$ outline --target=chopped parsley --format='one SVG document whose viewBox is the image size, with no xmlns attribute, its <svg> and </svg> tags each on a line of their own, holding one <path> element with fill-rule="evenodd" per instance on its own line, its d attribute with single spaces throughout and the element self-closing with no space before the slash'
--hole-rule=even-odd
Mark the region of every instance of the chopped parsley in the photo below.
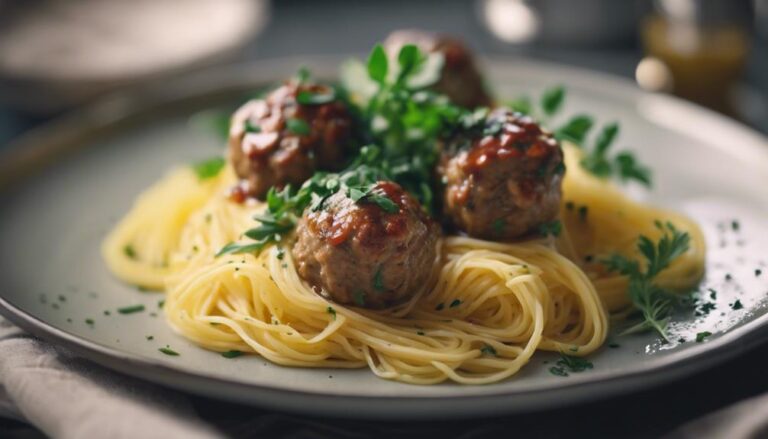
<svg viewBox="0 0 768 439">
<path fill-rule="evenodd" d="M 695 342 L 700 343 L 704 341 L 704 340 L 712 335 L 712 333 L 708 331 L 704 331 L 696 334 Z"/>
<path fill-rule="evenodd" d="M 555 237 L 559 236 L 562 230 L 562 223 L 558 219 L 554 221 L 548 222 L 540 224 L 538 230 L 541 235 L 545 237 L 550 235 Z"/>
<path fill-rule="evenodd" d="M 730 305 L 733 310 L 738 310 L 743 309 L 743 305 L 739 299 L 738 299 Z"/>
<path fill-rule="evenodd" d="M 145 310 L 145 306 L 140 304 L 138 305 L 128 306 L 116 309 L 121 314 L 130 314 L 139 312 L 143 312 Z"/>
<path fill-rule="evenodd" d="M 337 314 L 336 315 L 336 311 L 332 306 L 328 306 L 327 308 L 327 312 L 332 316 L 333 320 L 336 320 Z"/>
<path fill-rule="evenodd" d="M 331 91 L 327 93 L 314 93 L 306 90 L 300 91 L 297 95 L 296 101 L 300 104 L 305 105 L 320 105 L 330 103 L 336 100 L 336 96 L 332 88 Z"/>
<path fill-rule="evenodd" d="M 366 301 L 365 300 L 365 292 L 361 291 L 357 291 L 357 292 L 353 294 L 353 299 L 355 303 L 359 306 L 364 306 Z"/>
<path fill-rule="evenodd" d="M 553 375 L 565 377 L 569 376 L 568 372 L 563 367 L 557 366 L 552 366 L 549 368 L 549 372 Z"/>
<path fill-rule="evenodd" d="M 462 303 L 463 302 L 459 299 L 455 299 L 450 303 L 449 307 L 452 308 L 454 308 L 460 306 Z"/>
<path fill-rule="evenodd" d="M 216 157 L 192 164 L 192 168 L 198 179 L 202 181 L 216 177 L 224 167 L 226 163 L 225 159 L 222 157 Z"/>
<path fill-rule="evenodd" d="M 292 133 L 298 135 L 302 136 L 306 136 L 311 133 L 311 129 L 308 123 L 302 119 L 294 118 L 288 118 L 285 122 L 287 130 Z"/>
<path fill-rule="evenodd" d="M 243 355 L 244 354 L 242 351 L 236 350 L 232 350 L 221 353 L 221 356 L 228 359 L 232 359 Z"/>
<path fill-rule="evenodd" d="M 703 316 L 707 315 L 716 308 L 716 304 L 712 302 L 706 302 L 702 304 L 701 304 L 696 312 L 697 317 L 698 316 Z"/>
<path fill-rule="evenodd" d="M 96 323 L 95 322 L 94 320 L 90 318 L 86 318 L 85 321 L 86 324 L 90 326 L 92 326 Z"/>
<path fill-rule="evenodd" d="M 585 221 L 587 217 L 588 213 L 588 206 L 583 205 L 585 206 L 581 206 L 578 208 L 578 212 L 579 218 L 583 221 Z"/>
<path fill-rule="evenodd" d="M 383 267 L 379 266 L 374 276 L 373 281 L 373 288 L 377 291 L 382 292 L 380 291 L 384 291 L 384 287 L 382 275 L 382 268 Z"/>
<path fill-rule="evenodd" d="M 485 344 L 481 349 L 481 353 L 489 355 L 496 356 L 498 355 L 496 350 L 493 346 Z"/>
<path fill-rule="evenodd" d="M 136 260 L 137 256 L 136 252 L 134 248 L 131 244 L 128 244 L 123 247 L 123 251 L 124 255 L 128 257 L 129 259 Z"/>
<path fill-rule="evenodd" d="M 154 336 L 150 335 L 148 335 L 147 337 L 146 335 L 146 340 L 150 341 L 154 340 Z"/>
<path fill-rule="evenodd" d="M 161 352 L 166 355 L 173 356 L 178 356 L 181 355 L 177 352 L 171 349 L 171 348 L 167 346 L 157 349 Z"/>
</svg>

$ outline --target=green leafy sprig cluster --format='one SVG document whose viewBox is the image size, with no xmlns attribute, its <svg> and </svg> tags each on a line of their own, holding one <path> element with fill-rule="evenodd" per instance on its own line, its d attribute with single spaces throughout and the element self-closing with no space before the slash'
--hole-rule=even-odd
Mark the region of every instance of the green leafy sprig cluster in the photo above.
<svg viewBox="0 0 768 439">
<path fill-rule="evenodd" d="M 612 122 L 603 126 L 593 142 L 592 147 L 588 148 L 587 143 L 590 133 L 595 124 L 594 118 L 586 114 L 578 114 L 569 118 L 565 123 L 554 130 L 554 135 L 558 140 L 571 142 L 584 149 L 585 153 L 580 165 L 586 170 L 597 177 L 605 179 L 614 177 L 623 182 L 634 180 L 648 187 L 652 184 L 651 172 L 648 167 L 641 164 L 632 152 L 624 150 L 616 154 L 611 154 L 611 149 L 620 131 L 618 123 Z M 540 111 L 535 107 L 529 97 L 522 97 L 507 103 L 513 110 L 549 121 L 560 112 L 565 101 L 566 92 L 563 86 L 557 86 L 544 91 L 539 102 Z"/>
<path fill-rule="evenodd" d="M 672 223 L 663 224 L 658 221 L 654 224 L 663 234 L 656 244 L 648 237 L 641 235 L 637 244 L 637 248 L 643 258 L 642 262 L 632 260 L 620 255 L 614 255 L 602 262 L 611 271 L 617 272 L 628 277 L 629 281 L 628 293 L 633 305 L 640 315 L 640 322 L 626 329 L 622 334 L 627 334 L 655 330 L 664 340 L 668 341 L 667 327 L 671 314 L 675 307 L 680 301 L 680 296 L 674 294 L 657 285 L 654 281 L 657 275 L 667 268 L 675 259 L 683 254 L 689 249 L 690 237 L 687 233 L 678 231 Z"/>
</svg>

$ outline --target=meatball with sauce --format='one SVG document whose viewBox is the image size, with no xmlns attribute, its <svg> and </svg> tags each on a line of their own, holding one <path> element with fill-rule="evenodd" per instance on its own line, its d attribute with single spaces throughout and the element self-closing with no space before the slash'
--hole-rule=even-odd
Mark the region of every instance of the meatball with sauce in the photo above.
<svg viewBox="0 0 768 439">
<path fill-rule="evenodd" d="M 239 202 L 250 196 L 263 199 L 270 187 L 282 187 L 288 184 L 300 185 L 317 170 L 332 170 L 343 164 L 344 152 L 352 137 L 352 120 L 346 105 L 336 99 L 332 88 L 318 84 L 290 81 L 269 94 L 265 99 L 252 100 L 243 105 L 232 117 L 229 138 L 230 159 L 236 174 L 242 181 L 232 190 L 232 198 Z"/>
<path fill-rule="evenodd" d="M 429 279 L 436 257 L 440 226 L 426 215 L 417 201 L 396 183 L 381 181 L 374 185 L 372 194 L 391 200 L 385 207 L 366 197 L 354 202 L 343 189 L 328 198 L 318 210 L 307 209 L 297 226 L 297 240 L 292 251 L 299 275 L 323 295 L 340 304 L 352 304 L 367 308 L 384 308 L 406 301 L 423 288 Z"/>
<path fill-rule="evenodd" d="M 445 95 L 454 103 L 460 106 L 471 108 L 492 105 L 492 100 L 485 89 L 483 79 L 477 68 L 472 54 L 461 41 L 445 35 L 415 30 L 399 30 L 390 34 L 383 44 L 386 50 L 395 56 L 402 46 L 413 43 L 423 51 L 429 53 L 442 53 L 444 61 L 440 79 L 432 88 L 437 92 Z"/>
<path fill-rule="evenodd" d="M 445 216 L 457 227 L 471 236 L 495 240 L 507 240 L 520 237 L 534 230 L 543 223 L 554 220 L 558 214 L 561 196 L 561 184 L 565 169 L 561 147 L 551 134 L 540 127 L 532 118 L 500 107 L 485 119 L 482 135 L 460 135 L 445 144 L 438 170 L 445 186 L 442 199 Z"/>
</svg>

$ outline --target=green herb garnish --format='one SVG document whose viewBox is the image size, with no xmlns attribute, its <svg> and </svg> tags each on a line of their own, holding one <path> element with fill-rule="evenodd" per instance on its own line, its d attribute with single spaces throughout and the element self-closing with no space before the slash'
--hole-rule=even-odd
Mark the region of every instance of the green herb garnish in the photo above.
<svg viewBox="0 0 768 439">
<path fill-rule="evenodd" d="M 485 344 L 481 349 L 481 353 L 494 356 L 497 356 L 497 352 L 495 348 L 493 346 Z"/>
<path fill-rule="evenodd" d="M 287 130 L 292 133 L 297 135 L 304 136 L 311 134 L 311 129 L 308 123 L 302 119 L 294 118 L 288 118 L 285 122 Z"/>
<path fill-rule="evenodd" d="M 221 353 L 221 356 L 228 359 L 232 359 L 243 355 L 244 354 L 242 351 L 236 350 L 232 350 Z"/>
<path fill-rule="evenodd" d="M 555 137 L 559 140 L 566 140 L 574 143 L 580 146 L 583 144 L 594 123 L 592 117 L 587 115 L 578 115 L 569 119 L 567 123 L 555 131 Z"/>
<path fill-rule="evenodd" d="M 331 88 L 331 91 L 327 93 L 315 93 L 307 91 L 300 91 L 297 95 L 296 101 L 300 104 L 305 105 L 320 105 L 330 103 L 337 99 L 336 98 L 335 94 Z"/>
<path fill-rule="evenodd" d="M 546 237 L 551 235 L 556 237 L 559 236 L 562 230 L 562 223 L 558 220 L 549 222 L 543 223 L 539 225 L 538 230 L 541 235 Z"/>
<path fill-rule="evenodd" d="M 192 165 L 192 168 L 199 180 L 205 180 L 216 177 L 224 167 L 226 163 L 225 159 L 222 157 L 215 157 L 210 159 L 198 162 Z"/>
<path fill-rule="evenodd" d="M 543 111 L 546 116 L 551 116 L 558 112 L 564 102 L 565 94 L 565 89 L 561 85 L 556 87 L 552 88 L 545 91 L 541 99 L 541 106 Z"/>
<path fill-rule="evenodd" d="M 140 304 L 136 305 L 119 308 L 116 310 L 121 314 L 130 314 L 139 312 L 143 312 L 145 310 L 145 306 Z"/>
<path fill-rule="evenodd" d="M 644 260 L 643 269 L 638 261 L 631 260 L 621 255 L 614 255 L 603 262 L 610 271 L 615 271 L 629 278 L 628 294 L 636 310 L 641 314 L 642 318 L 640 322 L 625 330 L 623 334 L 642 332 L 648 330 L 655 330 L 665 341 L 669 341 L 666 330 L 673 307 L 679 301 L 678 297 L 664 289 L 654 283 L 655 277 L 675 260 L 689 249 L 690 237 L 687 233 L 678 231 L 671 223 L 662 224 L 657 221 L 655 226 L 664 233 L 656 244 L 645 236 L 640 235 L 637 247 Z"/>
<path fill-rule="evenodd" d="M 327 308 L 327 312 L 332 316 L 333 320 L 336 320 L 337 314 L 336 315 L 336 311 L 333 307 L 329 306 Z"/>
<path fill-rule="evenodd" d="M 650 170 L 646 167 L 638 163 L 633 154 L 629 152 L 625 151 L 613 156 L 609 156 L 609 151 L 619 132 L 619 125 L 616 123 L 612 123 L 603 127 L 603 128 L 596 140 L 593 148 L 587 152 L 581 162 L 582 167 L 594 175 L 600 178 L 608 178 L 615 175 L 623 181 L 635 180 L 646 186 L 651 186 L 651 181 Z"/>
<path fill-rule="evenodd" d="M 708 331 L 704 331 L 696 334 L 695 342 L 700 343 L 704 341 L 704 340 L 712 335 L 712 333 Z"/>
<path fill-rule="evenodd" d="M 123 251 L 124 255 L 128 257 L 129 259 L 136 260 L 137 256 L 136 252 L 134 248 L 131 244 L 128 244 L 123 247 Z"/>
<path fill-rule="evenodd" d="M 384 291 L 385 287 L 384 287 L 382 271 L 382 267 L 380 266 L 379 266 L 374 276 L 373 281 L 373 288 L 377 291 Z"/>
<path fill-rule="evenodd" d="M 163 348 L 159 348 L 158 350 L 166 355 L 173 356 L 179 356 L 180 354 L 169 347 L 161 347 Z"/>
</svg>

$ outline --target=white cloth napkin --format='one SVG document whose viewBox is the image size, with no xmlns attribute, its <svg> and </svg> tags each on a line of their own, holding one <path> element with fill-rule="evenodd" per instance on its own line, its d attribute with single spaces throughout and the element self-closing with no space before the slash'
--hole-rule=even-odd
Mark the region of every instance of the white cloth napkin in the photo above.
<svg viewBox="0 0 768 439">
<path fill-rule="evenodd" d="M 197 439 L 218 438 L 222 436 L 199 419 L 185 398 L 173 392 L 107 371 L 31 337 L 0 317 L 0 415 L 31 423 L 48 435 L 55 438 L 172 438 L 179 437 Z"/>
</svg>

